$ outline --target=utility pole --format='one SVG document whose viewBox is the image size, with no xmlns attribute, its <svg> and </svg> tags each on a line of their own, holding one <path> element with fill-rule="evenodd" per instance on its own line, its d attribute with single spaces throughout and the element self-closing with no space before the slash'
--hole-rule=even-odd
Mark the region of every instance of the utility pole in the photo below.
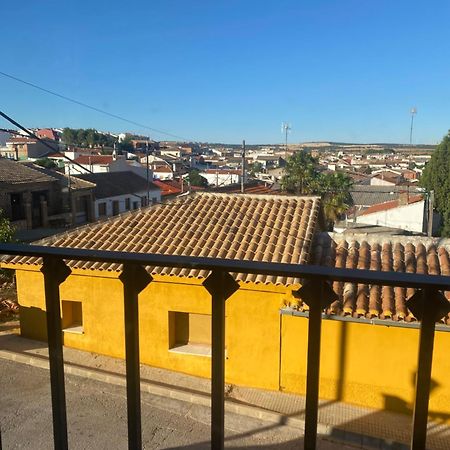
<svg viewBox="0 0 450 450">
<path fill-rule="evenodd" d="M 147 205 L 149 205 L 150 188 L 149 171 L 149 143 L 147 139 L 146 144 L 146 171 L 147 189 Z"/>
<path fill-rule="evenodd" d="M 245 157 L 245 153 L 246 147 L 245 140 L 243 140 L 242 147 L 242 151 L 241 176 L 241 193 L 244 193 L 245 191 L 245 163 L 246 165 Z"/>
<path fill-rule="evenodd" d="M 433 219 L 434 199 L 434 190 L 431 190 L 428 195 L 428 224 L 427 235 L 432 238 L 433 228 Z"/>
<path fill-rule="evenodd" d="M 411 113 L 411 117 L 410 134 L 410 145 L 412 145 L 413 126 L 414 122 L 414 117 L 417 113 L 417 109 L 416 107 L 412 107 L 410 113 Z"/>
</svg>

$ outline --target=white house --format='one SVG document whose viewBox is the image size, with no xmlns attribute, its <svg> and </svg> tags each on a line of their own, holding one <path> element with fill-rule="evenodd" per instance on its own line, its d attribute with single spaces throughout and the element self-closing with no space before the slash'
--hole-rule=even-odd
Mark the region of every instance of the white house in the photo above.
<svg viewBox="0 0 450 450">
<path fill-rule="evenodd" d="M 115 171 L 124 171 L 128 170 L 127 161 L 122 157 L 116 157 L 113 155 L 81 155 L 74 159 L 74 163 L 68 161 L 65 167 L 65 172 L 74 175 L 93 172 L 94 173 L 103 173 Z"/>
<path fill-rule="evenodd" d="M 116 215 L 131 210 L 145 206 L 161 202 L 161 192 L 159 188 L 151 182 L 147 183 L 146 179 L 130 171 L 122 171 L 118 172 L 111 172 L 84 174 L 79 175 L 76 177 L 95 184 L 94 193 L 94 214 L 96 220 Z"/>
<path fill-rule="evenodd" d="M 210 169 L 200 172 L 200 175 L 207 180 L 209 185 L 220 186 L 224 186 L 233 184 L 240 183 L 241 178 L 241 174 L 240 170 L 224 169 Z"/>
<path fill-rule="evenodd" d="M 409 195 L 403 192 L 398 199 L 373 205 L 362 212 L 355 217 L 355 222 L 363 224 L 395 228 L 417 233 L 422 233 L 427 231 L 427 206 L 423 195 L 419 194 Z M 434 228 L 439 225 L 437 220 L 434 220 Z"/>
</svg>

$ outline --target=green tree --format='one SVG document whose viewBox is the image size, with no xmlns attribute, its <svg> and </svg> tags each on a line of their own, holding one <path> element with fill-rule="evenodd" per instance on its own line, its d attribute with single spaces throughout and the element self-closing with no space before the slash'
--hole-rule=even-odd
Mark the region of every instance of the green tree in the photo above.
<svg viewBox="0 0 450 450">
<path fill-rule="evenodd" d="M 352 181 L 347 175 L 339 172 L 323 173 L 318 170 L 319 165 L 317 160 L 308 153 L 301 151 L 288 158 L 284 175 L 281 182 L 284 190 L 298 194 L 312 194 L 321 196 L 324 214 L 329 228 L 332 228 L 333 223 L 342 216 L 352 203 L 350 193 Z"/>
<path fill-rule="evenodd" d="M 316 159 L 311 156 L 310 154 L 303 151 L 300 151 L 295 153 L 287 159 L 285 170 L 285 174 L 282 178 L 281 183 L 283 189 L 289 192 L 299 194 L 309 194 L 313 193 L 315 183 L 318 173 L 316 168 L 318 163 Z"/>
<path fill-rule="evenodd" d="M 11 225 L 10 220 L 5 216 L 4 211 L 0 209 L 0 242 L 3 243 L 7 243 L 12 242 L 16 239 L 14 239 L 15 228 Z"/>
<path fill-rule="evenodd" d="M 134 147 L 131 141 L 132 140 L 131 136 L 127 136 L 120 142 L 119 142 L 117 147 L 119 151 L 119 152 L 123 153 L 124 152 L 132 152 L 134 151 Z"/>
<path fill-rule="evenodd" d="M 351 179 L 345 174 L 337 172 L 320 174 L 317 180 L 317 193 L 321 195 L 324 214 L 329 228 L 347 211 L 352 204 L 352 199 L 350 194 L 350 190 L 353 183 Z"/>
<path fill-rule="evenodd" d="M 250 173 L 253 177 L 254 176 L 258 173 L 262 172 L 263 170 L 263 166 L 261 162 L 257 161 L 250 165 Z"/>
<path fill-rule="evenodd" d="M 7 218 L 2 209 L 0 209 L 0 243 L 8 243 L 15 242 L 14 233 L 15 235 L 15 227 L 11 225 L 10 220 Z M 10 281 L 13 279 L 14 274 L 14 270 L 8 269 L 0 269 L 0 278 Z"/>
<path fill-rule="evenodd" d="M 428 191 L 434 191 L 435 195 L 435 208 L 442 216 L 443 222 L 440 232 L 442 237 L 450 237 L 450 130 L 433 153 L 429 162 L 425 166 L 420 182 L 421 186 Z"/>
<path fill-rule="evenodd" d="M 76 134 L 75 134 L 73 129 L 69 128 L 64 128 L 63 131 L 62 136 L 62 140 L 65 144 L 69 145 L 73 145 L 77 142 L 75 142 L 76 138 Z"/>
<path fill-rule="evenodd" d="M 202 177 L 197 169 L 192 169 L 186 178 L 186 180 L 190 185 L 195 186 L 206 187 L 208 184 L 206 178 Z"/>
<path fill-rule="evenodd" d="M 40 158 L 35 161 L 35 164 L 45 168 L 50 169 L 57 168 L 58 166 L 52 159 L 48 158 Z"/>
<path fill-rule="evenodd" d="M 98 132 L 94 129 L 87 129 L 86 132 L 85 136 L 86 138 L 86 144 L 90 147 L 92 148 L 93 147 L 97 144 L 99 140 L 98 137 L 99 136 Z"/>
</svg>

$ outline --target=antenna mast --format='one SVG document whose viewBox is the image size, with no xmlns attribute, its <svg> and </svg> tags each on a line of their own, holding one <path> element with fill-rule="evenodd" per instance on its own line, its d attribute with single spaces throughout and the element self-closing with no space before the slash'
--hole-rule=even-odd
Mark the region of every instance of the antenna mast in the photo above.
<svg viewBox="0 0 450 450">
<path fill-rule="evenodd" d="M 242 143 L 242 150 L 241 177 L 241 193 L 244 193 L 245 191 L 245 174 L 246 174 L 245 170 L 245 166 L 246 162 L 245 157 L 246 147 L 245 140 L 243 140 Z"/>
<path fill-rule="evenodd" d="M 292 128 L 290 123 L 284 122 L 283 122 L 281 126 L 281 131 L 284 135 L 285 133 L 285 159 L 287 159 L 288 145 L 287 141 L 288 139 L 288 134 Z"/>
<path fill-rule="evenodd" d="M 417 113 L 417 109 L 416 107 L 412 107 L 410 111 L 411 115 L 411 119 L 410 134 L 410 145 L 412 145 L 413 126 L 414 122 L 414 117 Z"/>
</svg>

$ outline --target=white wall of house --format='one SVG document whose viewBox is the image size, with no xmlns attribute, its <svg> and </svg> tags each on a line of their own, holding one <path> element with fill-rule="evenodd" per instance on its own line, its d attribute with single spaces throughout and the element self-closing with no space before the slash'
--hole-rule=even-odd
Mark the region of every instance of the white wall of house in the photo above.
<svg viewBox="0 0 450 450">
<path fill-rule="evenodd" d="M 70 167 L 70 173 L 71 175 L 91 173 L 101 173 L 117 171 L 124 171 L 131 170 L 125 159 L 117 159 L 110 163 L 104 164 L 77 164 L 67 163 L 65 167 L 65 173 L 67 174 Z"/>
<path fill-rule="evenodd" d="M 155 179 L 162 180 L 173 180 L 174 178 L 173 172 L 172 171 L 168 171 L 160 172 L 157 168 L 153 170 L 153 176 Z"/>
<path fill-rule="evenodd" d="M 408 231 L 420 233 L 426 231 L 425 212 L 425 201 L 421 201 L 412 204 L 401 206 L 383 211 L 375 212 L 370 214 L 357 216 L 356 221 L 357 223 L 382 226 L 402 229 Z"/>
<path fill-rule="evenodd" d="M 147 168 L 143 165 L 137 161 L 132 161 L 128 160 L 124 166 L 124 164 L 114 165 L 110 167 L 110 172 L 130 171 L 141 177 L 145 179 L 147 178 Z M 149 166 L 148 174 L 150 182 L 153 178 L 153 170 Z"/>
<path fill-rule="evenodd" d="M 240 183 L 240 175 L 231 173 L 210 173 L 200 172 L 200 175 L 206 179 L 210 185 L 220 186 L 224 186 L 232 184 Z"/>
<path fill-rule="evenodd" d="M 395 183 L 390 181 L 384 180 L 378 177 L 372 177 L 370 180 L 370 185 L 377 186 L 393 186 L 397 185 Z"/>
<path fill-rule="evenodd" d="M 143 191 L 132 194 L 127 194 L 99 199 L 95 199 L 94 204 L 95 219 L 97 220 L 126 212 L 130 210 L 138 209 L 146 204 L 147 191 Z M 161 190 L 149 190 L 150 204 L 161 203 Z M 101 216 L 100 211 L 103 204 L 104 206 L 106 214 Z M 114 212 L 114 204 L 116 204 L 118 208 L 115 215 Z M 127 199 L 129 199 L 129 209 L 127 206 Z"/>
</svg>

